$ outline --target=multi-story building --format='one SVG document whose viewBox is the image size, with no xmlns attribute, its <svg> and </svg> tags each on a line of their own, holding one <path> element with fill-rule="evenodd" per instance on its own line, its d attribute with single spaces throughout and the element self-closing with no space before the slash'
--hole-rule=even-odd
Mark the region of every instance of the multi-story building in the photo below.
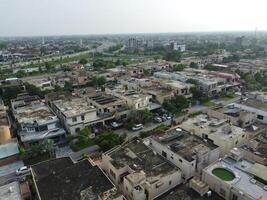
<svg viewBox="0 0 267 200">
<path fill-rule="evenodd" d="M 205 141 L 201 138 L 197 136 L 191 134 L 181 129 L 171 129 L 165 133 L 151 136 L 149 139 L 151 148 L 164 157 L 169 161 L 181 169 L 183 181 L 185 181 L 191 178 L 195 175 L 201 173 L 203 168 L 207 167 L 210 164 L 216 161 L 219 157 L 220 151 L 218 146 L 209 141 Z"/>
<path fill-rule="evenodd" d="M 227 106 L 230 109 L 234 109 L 238 108 L 249 112 L 255 113 L 257 116 L 257 121 L 261 122 L 262 123 L 267 124 L 267 104 L 260 100 L 258 100 L 253 98 L 249 98 L 247 99 L 239 102 L 233 103 Z"/>
<path fill-rule="evenodd" d="M 217 161 L 203 170 L 202 181 L 208 185 L 211 190 L 217 193 L 226 200 L 262 200 L 267 199 L 267 188 L 266 184 L 267 178 L 267 167 L 247 160 L 242 158 L 242 156 L 238 150 L 234 149 L 229 155 L 224 158 Z"/>
<path fill-rule="evenodd" d="M 70 94 L 66 94 L 60 95 L 56 93 L 52 93 L 48 95 L 47 94 L 46 100 L 47 98 L 48 103 L 51 108 L 59 118 L 61 122 L 64 126 L 68 133 L 72 134 L 73 135 L 77 134 L 79 131 L 87 127 L 89 127 L 96 123 L 99 118 L 97 115 L 96 109 L 94 106 L 90 106 L 86 99 L 75 96 L 73 96 Z"/>
<path fill-rule="evenodd" d="M 232 148 L 241 146 L 242 145 L 248 140 L 248 134 L 246 131 L 239 127 L 232 125 L 228 119 L 219 119 L 209 115 L 205 114 L 200 114 L 183 122 L 183 123 L 178 126 L 194 135 L 196 135 L 202 138 L 206 141 L 209 141 L 213 143 L 218 146 L 219 146 L 220 150 L 220 156 L 222 156 L 229 152 Z"/>
<path fill-rule="evenodd" d="M 48 106 L 44 103 L 36 96 L 31 96 L 27 94 L 18 95 L 17 99 L 11 99 L 12 112 L 16 122 L 17 131 L 18 137 L 19 135 L 21 141 L 26 145 L 30 144 L 29 143 L 41 141 L 45 139 L 52 139 L 56 142 L 58 142 L 65 138 L 66 131 L 61 127 L 60 121 L 57 116 L 50 110 Z"/>
<path fill-rule="evenodd" d="M 102 159 L 101 167 L 117 187 L 123 192 L 124 196 L 128 199 L 137 200 L 154 199 L 159 196 L 178 185 L 182 182 L 181 176 L 181 172 L 178 168 L 171 164 L 167 161 L 161 156 L 154 152 L 139 139 L 135 139 L 129 142 L 111 150 L 103 154 Z"/>
</svg>

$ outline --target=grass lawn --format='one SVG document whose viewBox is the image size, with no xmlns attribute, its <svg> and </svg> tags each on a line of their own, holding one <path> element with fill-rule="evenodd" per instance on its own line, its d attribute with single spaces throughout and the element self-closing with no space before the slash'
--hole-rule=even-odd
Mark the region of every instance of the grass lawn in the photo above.
<svg viewBox="0 0 267 200">
<path fill-rule="evenodd" d="M 225 181 L 233 181 L 231 180 L 235 179 L 235 177 L 234 173 L 233 173 L 230 171 L 226 169 L 222 168 L 216 168 L 212 170 L 212 174 Z"/>
<path fill-rule="evenodd" d="M 208 102 L 204 102 L 203 105 L 209 107 L 210 107 L 217 106 L 215 105 L 217 104 L 212 101 L 206 101 Z"/>
</svg>

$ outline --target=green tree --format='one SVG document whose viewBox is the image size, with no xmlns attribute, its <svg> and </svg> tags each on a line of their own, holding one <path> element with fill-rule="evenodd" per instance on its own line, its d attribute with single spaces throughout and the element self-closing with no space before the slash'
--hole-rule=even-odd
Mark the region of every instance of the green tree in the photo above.
<svg viewBox="0 0 267 200">
<path fill-rule="evenodd" d="M 65 81 L 64 85 L 64 89 L 71 92 L 73 91 L 73 86 L 72 82 L 68 81 Z"/>
<path fill-rule="evenodd" d="M 194 62 L 191 62 L 190 64 L 190 68 L 193 68 L 198 69 L 198 64 Z"/>
<path fill-rule="evenodd" d="M 84 65 L 88 63 L 87 59 L 83 58 L 81 60 L 80 58 L 79 64 L 80 64 Z"/>
<path fill-rule="evenodd" d="M 182 112 L 184 110 L 182 109 L 188 108 L 189 104 L 189 102 L 185 97 L 181 95 L 177 95 L 176 97 L 170 100 L 166 101 L 163 102 L 163 108 L 170 112 L 174 114 L 178 114 Z"/>
</svg>

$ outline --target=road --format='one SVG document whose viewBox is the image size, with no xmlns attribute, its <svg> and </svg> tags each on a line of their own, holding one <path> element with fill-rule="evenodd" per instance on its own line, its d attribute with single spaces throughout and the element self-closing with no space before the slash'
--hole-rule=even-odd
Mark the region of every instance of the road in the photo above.
<svg viewBox="0 0 267 200">
<path fill-rule="evenodd" d="M 7 175 L 3 176 L 0 177 L 0 186 L 16 181 L 22 180 L 23 179 L 27 176 L 31 174 L 30 172 L 27 173 L 19 176 L 15 174 L 17 173 L 14 172 Z"/>
<path fill-rule="evenodd" d="M 144 128 L 138 131 L 132 131 L 125 128 L 120 129 L 113 131 L 116 133 L 120 135 L 126 134 L 127 136 L 127 140 L 128 140 L 134 137 L 139 136 L 140 133 L 143 132 L 149 131 L 155 128 L 161 124 L 164 124 L 168 126 L 169 125 L 171 125 L 171 120 L 167 120 L 167 121 L 160 123 L 148 123 L 144 125 Z"/>
</svg>

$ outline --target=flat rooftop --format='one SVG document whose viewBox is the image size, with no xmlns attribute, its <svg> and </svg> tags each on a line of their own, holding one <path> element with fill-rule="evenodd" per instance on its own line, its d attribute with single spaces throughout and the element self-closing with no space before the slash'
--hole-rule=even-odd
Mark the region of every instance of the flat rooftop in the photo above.
<svg viewBox="0 0 267 200">
<path fill-rule="evenodd" d="M 12 182 L 6 185 L 0 186 L 0 200 L 22 200 L 21 192 L 20 187 L 20 186 L 19 182 Z"/>
<path fill-rule="evenodd" d="M 267 112 L 267 104 L 255 99 L 247 99 L 247 100 L 242 103 L 242 104 L 246 106 L 255 108 L 261 110 L 262 110 Z"/>
<path fill-rule="evenodd" d="M 0 160 L 3 159 L 16 155 L 20 154 L 19 153 L 18 144 L 16 143 L 8 143 L 0 145 Z"/>
<path fill-rule="evenodd" d="M 216 178 L 218 178 L 217 176 L 212 173 L 213 169 L 220 168 L 224 168 L 234 173 L 235 177 L 232 181 L 228 181 L 224 183 L 227 183 L 238 190 L 249 195 L 255 199 L 259 199 L 263 195 L 263 199 L 267 199 L 267 190 L 264 189 L 264 184 L 259 181 L 255 181 L 256 179 L 251 172 L 255 166 L 254 167 L 255 164 L 251 162 L 246 160 L 236 161 L 229 157 L 225 157 L 227 158 L 220 160 L 204 169 L 206 172 L 210 174 Z M 264 172 L 266 178 L 267 171 L 266 168 Z"/>
<path fill-rule="evenodd" d="M 98 94 L 97 94 L 90 96 L 89 95 L 89 99 L 90 99 L 100 105 L 107 105 L 119 103 L 122 103 L 122 100 L 114 96 L 102 93 Z"/>
<path fill-rule="evenodd" d="M 60 99 L 60 100 L 53 101 L 54 105 L 67 117 L 72 117 L 85 113 L 91 112 L 95 112 L 96 110 L 96 108 L 92 106 L 89 105 L 85 99 L 81 98 L 73 98 L 69 100 Z"/>
<path fill-rule="evenodd" d="M 64 157 L 66 158 L 61 158 L 43 162 L 32 166 L 35 181 L 42 200 L 57 200 L 61 199 L 68 200 L 75 200 L 88 199 L 97 200 L 100 198 L 98 196 L 109 190 L 114 188 L 114 185 L 110 181 L 104 174 L 97 166 L 92 166 L 88 160 L 84 160 L 74 164 L 69 157 Z"/>
<path fill-rule="evenodd" d="M 196 159 L 196 155 L 199 153 L 204 154 L 214 149 L 218 148 L 218 146 L 208 141 L 206 142 L 201 138 L 197 136 L 193 135 L 186 131 L 182 130 L 177 131 L 176 129 L 172 129 L 163 134 L 155 135 L 152 136 L 152 138 L 163 145 L 168 147 L 169 148 L 175 153 L 181 156 L 185 159 L 190 162 Z"/>
<path fill-rule="evenodd" d="M 40 102 L 36 103 L 38 104 L 33 104 L 17 108 L 14 112 L 14 115 L 16 119 L 17 119 L 19 123 L 32 123 L 37 122 L 40 124 L 45 123 L 48 121 L 52 121 L 57 120 L 57 118 L 48 107 L 44 103 Z"/>
<path fill-rule="evenodd" d="M 267 133 L 265 132 L 263 132 L 263 133 L 259 135 L 255 138 L 251 140 L 248 144 L 243 145 L 241 148 L 254 154 L 267 159 Z"/>
<path fill-rule="evenodd" d="M 225 140 L 232 138 L 234 138 L 244 133 L 243 129 L 236 126 L 230 124 L 227 120 L 228 119 L 219 119 L 212 117 L 211 117 L 206 114 L 201 114 L 194 117 L 195 118 L 190 118 L 182 123 L 183 124 L 179 125 L 181 128 L 187 131 L 192 132 L 196 135 L 201 136 L 203 132 L 204 133 L 208 135 L 215 134 L 219 137 Z"/>
<path fill-rule="evenodd" d="M 119 169 L 125 166 L 129 166 L 131 168 L 136 171 L 144 171 L 147 177 L 154 177 L 160 175 L 166 175 L 171 174 L 179 169 L 175 167 L 175 166 L 171 164 L 162 157 L 154 152 L 148 147 L 143 143 L 141 139 L 135 139 L 130 142 L 119 148 L 114 150 L 113 152 L 109 153 L 109 155 L 112 159 L 111 161 L 112 165 L 116 168 Z"/>
</svg>

